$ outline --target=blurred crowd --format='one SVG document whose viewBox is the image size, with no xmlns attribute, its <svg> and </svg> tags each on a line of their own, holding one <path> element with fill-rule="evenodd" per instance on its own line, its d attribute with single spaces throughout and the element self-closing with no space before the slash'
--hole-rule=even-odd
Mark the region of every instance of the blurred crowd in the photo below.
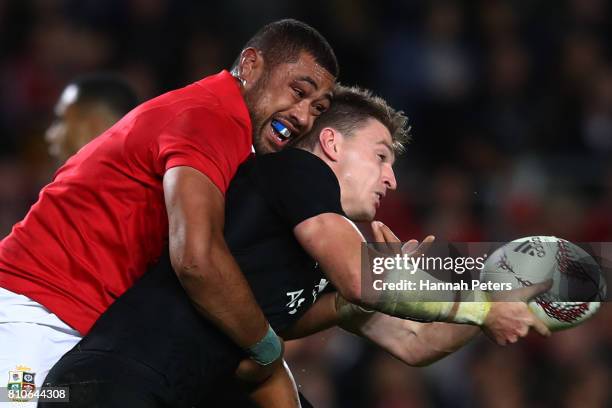
<svg viewBox="0 0 612 408">
<path fill-rule="evenodd" d="M 460 1 L 314 0 L 309 2 L 226 0 L 218 3 L 187 0 L 0 0 L 0 232 L 4 237 L 27 210 L 59 164 L 49 158 L 43 135 L 53 118 L 53 107 L 64 85 L 79 74 L 102 70 L 120 73 L 136 90 L 141 101 L 230 67 L 245 41 L 264 23 L 286 17 L 301 19 L 318 28 L 334 47 L 341 65 L 341 82 L 369 87 L 409 114 L 414 140 L 397 163 L 398 191 L 387 196 L 379 216 L 404 240 L 432 234 L 447 241 L 506 241 L 528 235 L 554 235 L 578 242 L 612 240 L 612 4 L 604 0 Z M 409 368 L 338 329 L 289 345 L 287 353 L 302 391 L 318 407 L 361 408 L 446 407 L 612 407 L 612 312 L 607 304 L 591 322 L 545 341 L 531 337 L 517 345 L 500 349 L 482 336 L 457 354 L 426 368 Z"/>
</svg>

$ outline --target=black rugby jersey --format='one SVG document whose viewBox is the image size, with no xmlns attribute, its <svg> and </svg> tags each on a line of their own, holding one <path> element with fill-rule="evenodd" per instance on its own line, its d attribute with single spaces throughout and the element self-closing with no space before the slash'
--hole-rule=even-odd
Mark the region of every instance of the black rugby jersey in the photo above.
<svg viewBox="0 0 612 408">
<path fill-rule="evenodd" d="M 240 167 L 227 192 L 225 234 L 228 245 L 252 288 L 258 302 L 274 329 L 280 331 L 290 326 L 311 306 L 327 283 L 315 261 L 306 254 L 293 235 L 293 228 L 302 221 L 317 215 L 330 212 L 344 215 L 340 203 L 340 188 L 334 173 L 321 159 L 306 151 L 295 149 L 287 149 L 282 152 L 252 158 Z M 238 363 L 245 355 L 233 342 L 209 322 L 202 318 L 192 305 L 172 269 L 167 252 L 133 287 L 115 301 L 96 323 L 86 337 L 70 353 L 105 352 L 140 363 L 164 377 L 164 385 L 159 387 L 159 393 L 167 396 L 175 407 L 189 407 L 207 400 L 218 388 L 233 378 L 233 373 Z"/>
<path fill-rule="evenodd" d="M 337 179 L 331 169 L 318 157 L 306 151 L 295 149 L 288 149 L 282 152 L 258 157 L 246 163 L 238 172 L 227 193 L 225 229 L 226 241 L 252 288 L 258 302 L 275 331 L 283 331 L 299 318 L 314 302 L 319 294 L 328 284 L 317 264 L 300 246 L 293 234 L 294 227 L 304 220 L 323 213 L 336 213 L 344 215 L 340 202 L 340 189 Z"/>
</svg>

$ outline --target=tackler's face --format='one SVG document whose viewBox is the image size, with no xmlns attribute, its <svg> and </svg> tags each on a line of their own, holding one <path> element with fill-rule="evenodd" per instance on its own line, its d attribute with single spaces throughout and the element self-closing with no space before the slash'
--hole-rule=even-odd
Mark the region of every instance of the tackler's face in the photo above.
<svg viewBox="0 0 612 408">
<path fill-rule="evenodd" d="M 300 137 L 311 129 L 316 118 L 329 108 L 335 79 L 327 70 L 320 66 L 310 54 L 303 52 L 296 62 L 281 63 L 268 72 L 264 71 L 250 88 L 247 84 L 245 91 L 245 99 L 250 109 L 252 122 L 254 143 L 257 153 L 268 153 L 281 150 L 288 142 L 292 138 Z"/>
<path fill-rule="evenodd" d="M 382 201 L 388 190 L 395 190 L 397 186 L 393 168 L 395 157 L 392 147 L 392 139 L 388 129 L 380 122 L 374 119 L 369 119 L 365 125 L 355 130 L 351 136 L 343 138 L 340 147 L 337 173 L 341 189 L 341 204 L 348 217 L 356 221 L 369 221 L 373 220 Z"/>
</svg>

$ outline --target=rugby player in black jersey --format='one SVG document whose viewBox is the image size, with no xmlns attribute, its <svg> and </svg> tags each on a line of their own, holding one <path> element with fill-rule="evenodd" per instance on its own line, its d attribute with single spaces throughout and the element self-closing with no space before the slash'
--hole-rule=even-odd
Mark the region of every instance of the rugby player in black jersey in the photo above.
<svg viewBox="0 0 612 408">
<path fill-rule="evenodd" d="M 533 327 L 543 335 L 548 331 L 528 310 L 525 303 L 489 303 L 475 311 L 452 301 L 452 313 L 430 312 L 426 307 L 368 304 L 361 300 L 361 235 L 347 217 L 356 220 L 372 220 L 386 191 L 397 186 L 391 165 L 406 136 L 406 119 L 379 98 L 359 89 L 338 87 L 331 108 L 318 119 L 311 133 L 297 143 L 297 147 L 252 159 L 240 168 L 227 193 L 225 232 L 226 241 L 252 288 L 257 300 L 274 330 L 286 339 L 301 337 L 336 324 L 373 341 L 408 364 L 417 365 L 437 359 L 455 350 L 479 332 L 478 324 L 499 343 L 513 342 Z M 132 288 L 117 300 L 99 320 L 87 336 L 55 365 L 46 380 L 48 386 L 70 385 L 70 407 L 190 407 L 241 406 L 227 398 L 227 384 L 232 386 L 235 372 L 244 355 L 238 347 L 196 312 L 172 270 L 169 259 L 167 255 Z M 299 407 L 296 396 L 279 394 L 274 374 L 265 384 L 252 392 L 252 399 L 262 407 Z M 403 317 L 470 323 L 474 325 L 424 324 L 364 310 L 358 305 Z M 381 240 L 396 240 L 385 226 L 377 226 L 374 231 Z M 524 292 L 526 298 L 547 288 L 535 285 Z M 248 372 L 248 365 L 237 370 L 241 376 Z"/>
</svg>

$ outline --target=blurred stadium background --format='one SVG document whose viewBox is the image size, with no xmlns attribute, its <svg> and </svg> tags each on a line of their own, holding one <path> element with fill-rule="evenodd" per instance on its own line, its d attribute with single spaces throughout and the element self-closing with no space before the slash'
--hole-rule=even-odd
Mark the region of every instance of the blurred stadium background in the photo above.
<svg viewBox="0 0 612 408">
<path fill-rule="evenodd" d="M 3 237 L 21 219 L 57 166 L 48 156 L 43 134 L 52 119 L 52 108 L 63 86 L 76 75 L 101 69 L 119 72 L 135 87 L 143 100 L 230 66 L 246 40 L 264 23 L 290 16 L 314 25 L 329 39 L 341 63 L 341 82 L 369 87 L 409 113 L 415 139 L 396 166 L 400 189 L 383 204 L 380 216 L 405 240 L 432 234 L 449 241 L 507 241 L 522 236 L 540 234 L 555 235 L 574 241 L 611 241 L 612 232 L 612 4 L 604 0 L 418 1 L 313 0 L 308 2 L 228 0 L 217 2 L 178 0 L 0 0 L 0 231 Z M 426 368 L 409 368 L 338 329 L 288 346 L 287 355 L 303 392 L 318 407 L 361 408 L 448 407 L 612 407 L 612 312 L 607 305 L 591 322 L 543 341 L 533 336 L 511 347 L 498 348 L 482 336 L 456 355 Z"/>
</svg>

